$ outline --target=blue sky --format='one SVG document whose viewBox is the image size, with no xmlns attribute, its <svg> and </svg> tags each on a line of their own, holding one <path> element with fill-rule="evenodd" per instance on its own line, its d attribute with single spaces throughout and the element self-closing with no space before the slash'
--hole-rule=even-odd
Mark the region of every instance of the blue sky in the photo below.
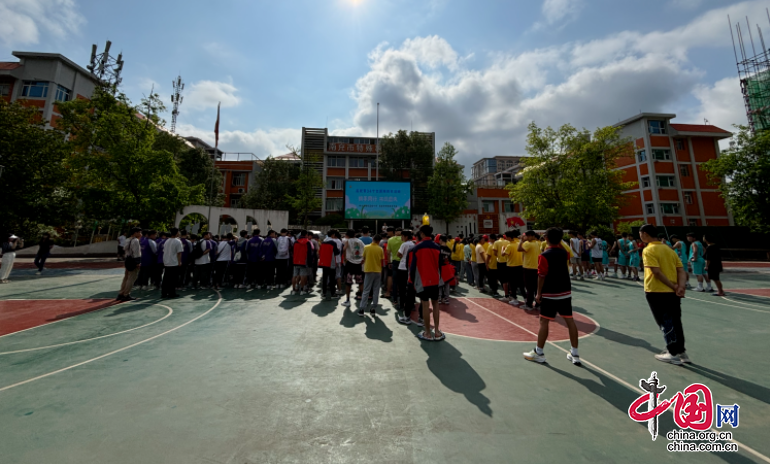
<svg viewBox="0 0 770 464">
<path fill-rule="evenodd" d="M 770 29 L 765 12 L 767 1 L 668 0 L 663 2 L 622 2 L 606 0 L 476 1 L 423 0 L 227 1 L 213 3 L 196 0 L 112 2 L 89 0 L 0 0 L 0 61 L 12 61 L 12 50 L 56 52 L 86 66 L 92 44 L 112 40 L 114 50 L 124 54 L 124 91 L 136 102 L 154 86 L 167 102 L 173 78 L 181 73 L 186 85 L 177 132 L 212 140 L 217 100 L 222 102 L 221 148 L 227 151 L 249 151 L 261 156 L 284 154 L 286 144 L 299 145 L 301 127 L 328 127 L 336 134 L 375 135 L 375 102 L 381 102 L 380 134 L 403 128 L 436 132 L 438 145 L 448 140 L 460 150 L 460 161 L 468 166 L 482 156 L 524 154 L 527 123 L 557 126 L 566 123 L 591 129 L 611 124 L 644 110 L 678 113 L 677 122 L 702 123 L 704 118 L 725 128 L 745 121 L 726 15 Z"/>
</svg>

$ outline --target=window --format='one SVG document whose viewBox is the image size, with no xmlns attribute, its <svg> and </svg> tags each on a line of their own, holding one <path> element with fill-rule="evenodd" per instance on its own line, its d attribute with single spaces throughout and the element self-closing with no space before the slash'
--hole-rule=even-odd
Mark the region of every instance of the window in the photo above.
<svg viewBox="0 0 770 464">
<path fill-rule="evenodd" d="M 693 197 L 692 192 L 684 192 L 684 200 L 686 204 L 693 204 Z"/>
<path fill-rule="evenodd" d="M 329 156 L 327 159 L 327 167 L 345 167 L 345 162 L 346 158 L 345 157 L 341 157 Z"/>
<path fill-rule="evenodd" d="M 365 168 L 367 165 L 367 159 L 363 158 L 355 158 L 351 157 L 350 159 L 350 163 L 349 167 L 352 168 Z"/>
<path fill-rule="evenodd" d="M 645 205 L 645 209 L 647 214 L 654 214 L 655 212 L 654 204 L 650 203 L 649 203 Z"/>
<path fill-rule="evenodd" d="M 503 205 L 503 211 L 507 213 L 511 213 L 515 212 L 514 206 L 516 206 L 511 202 L 504 202 Z"/>
<path fill-rule="evenodd" d="M 343 209 L 343 199 L 341 198 L 329 198 L 331 199 L 326 199 L 326 211 L 342 211 Z"/>
<path fill-rule="evenodd" d="M 649 176 L 645 176 L 641 178 L 642 182 L 642 188 L 649 188 L 650 186 L 650 178 Z"/>
<path fill-rule="evenodd" d="M 647 160 L 646 154 L 645 150 L 643 150 L 637 153 L 637 157 L 639 162 L 643 162 Z"/>
<path fill-rule="evenodd" d="M 344 179 L 338 178 L 327 178 L 326 188 L 332 190 L 342 190 L 343 188 Z"/>
<path fill-rule="evenodd" d="M 653 149 L 652 152 L 652 156 L 654 160 L 669 160 L 671 159 L 670 150 L 666 149 Z"/>
<path fill-rule="evenodd" d="M 649 134 L 666 134 L 666 122 L 661 120 L 650 120 L 648 122 Z"/>
<path fill-rule="evenodd" d="M 245 186 L 246 178 L 246 173 L 233 173 L 232 176 L 232 185 L 235 186 Z"/>
<path fill-rule="evenodd" d="M 22 95 L 23 97 L 40 98 L 47 98 L 48 87 L 49 83 L 40 81 L 25 81 L 23 86 Z"/>
<path fill-rule="evenodd" d="M 688 225 L 691 226 L 698 226 L 698 220 L 696 219 L 689 219 L 688 221 Z"/>
<path fill-rule="evenodd" d="M 482 212 L 487 213 L 494 213 L 495 211 L 495 201 L 482 201 Z"/>
<path fill-rule="evenodd" d="M 658 187 L 675 187 L 675 178 L 676 177 L 672 176 L 662 175 L 664 176 L 656 176 L 656 183 Z"/>
<path fill-rule="evenodd" d="M 56 97 L 56 101 L 66 102 L 70 100 L 71 91 L 68 89 L 58 84 L 57 88 Z"/>
<path fill-rule="evenodd" d="M 679 214 L 679 205 L 676 203 L 661 203 L 661 209 L 662 213 L 667 214 Z"/>
<path fill-rule="evenodd" d="M 10 84 L 6 84 L 0 83 L 0 96 L 8 96 L 10 93 Z"/>
<path fill-rule="evenodd" d="M 682 151 L 685 150 L 685 140 L 683 139 L 676 139 L 676 150 Z"/>
<path fill-rule="evenodd" d="M 239 208 L 241 203 L 240 201 L 240 197 L 236 198 L 231 198 L 230 201 L 230 207 L 235 208 Z"/>
<path fill-rule="evenodd" d="M 680 176 L 685 177 L 689 177 L 690 175 L 690 173 L 689 166 L 685 165 L 680 165 L 679 168 Z"/>
</svg>

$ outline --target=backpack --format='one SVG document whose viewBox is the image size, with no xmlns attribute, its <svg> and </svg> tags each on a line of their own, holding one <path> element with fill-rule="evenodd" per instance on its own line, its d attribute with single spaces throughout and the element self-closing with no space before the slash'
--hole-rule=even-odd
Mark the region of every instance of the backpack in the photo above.
<svg viewBox="0 0 770 464">
<path fill-rule="evenodd" d="M 192 254 L 191 252 L 192 259 L 196 260 L 202 257 L 203 255 L 203 251 L 201 247 L 201 242 L 199 242 L 193 249 Z"/>
</svg>

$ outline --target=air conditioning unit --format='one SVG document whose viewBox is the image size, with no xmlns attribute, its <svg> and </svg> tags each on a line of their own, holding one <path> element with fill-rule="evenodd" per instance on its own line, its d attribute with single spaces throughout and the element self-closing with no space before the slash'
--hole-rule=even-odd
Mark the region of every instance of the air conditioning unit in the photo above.
<svg viewBox="0 0 770 464">
<path fill-rule="evenodd" d="M 238 191 L 238 193 L 245 193 L 245 189 L 243 188 L 239 188 Z"/>
</svg>

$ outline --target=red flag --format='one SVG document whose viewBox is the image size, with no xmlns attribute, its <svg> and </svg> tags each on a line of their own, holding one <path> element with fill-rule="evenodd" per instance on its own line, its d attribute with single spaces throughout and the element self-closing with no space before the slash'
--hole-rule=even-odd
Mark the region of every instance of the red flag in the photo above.
<svg viewBox="0 0 770 464">
<path fill-rule="evenodd" d="M 222 102 L 218 103 L 217 113 L 217 117 L 214 130 L 215 134 L 215 148 L 218 148 L 219 133 L 220 113 L 220 107 L 221 103 Z"/>
</svg>

